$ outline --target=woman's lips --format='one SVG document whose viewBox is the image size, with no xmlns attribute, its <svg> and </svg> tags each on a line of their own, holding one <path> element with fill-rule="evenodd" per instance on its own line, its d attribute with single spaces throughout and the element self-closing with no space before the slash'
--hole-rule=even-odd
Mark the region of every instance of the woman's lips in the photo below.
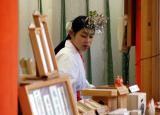
<svg viewBox="0 0 160 115">
<path fill-rule="evenodd" d="M 87 49 L 88 47 L 89 49 L 89 45 L 83 45 L 83 47 Z"/>
</svg>

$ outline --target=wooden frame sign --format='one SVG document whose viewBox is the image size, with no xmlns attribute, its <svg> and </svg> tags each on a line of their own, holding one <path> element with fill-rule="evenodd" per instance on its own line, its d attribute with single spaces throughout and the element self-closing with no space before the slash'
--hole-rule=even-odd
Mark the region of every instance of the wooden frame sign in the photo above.
<svg viewBox="0 0 160 115">
<path fill-rule="evenodd" d="M 20 86 L 19 89 L 19 97 L 20 103 L 22 110 L 23 115 L 78 115 L 78 110 L 77 110 L 75 101 L 70 83 L 69 78 L 65 77 L 59 77 L 61 78 L 56 78 L 52 80 L 43 81 L 36 83 L 35 83 L 28 85 Z"/>
<path fill-rule="evenodd" d="M 59 70 L 58 69 L 55 56 L 53 44 L 51 39 L 49 35 L 47 23 L 45 17 L 40 15 L 36 14 L 34 15 L 33 16 L 35 24 L 36 25 L 32 24 L 29 27 L 29 33 L 32 46 L 35 59 L 37 72 L 37 76 L 40 77 L 48 77 L 54 73 L 55 73 Z"/>
<path fill-rule="evenodd" d="M 54 65 L 56 65 L 56 61 L 54 57 L 52 62 L 51 54 L 47 51 L 50 51 L 46 42 L 43 37 L 42 33 L 42 29 L 40 28 L 35 27 L 34 23 L 33 25 L 32 23 L 29 27 L 29 33 L 32 46 L 34 55 L 35 58 L 38 75 L 36 76 L 42 77 L 47 76 L 47 77 L 53 74 L 57 68 L 54 68 Z"/>
<path fill-rule="evenodd" d="M 48 60 L 51 64 L 53 62 L 54 69 L 57 70 L 58 70 L 58 68 L 55 57 L 53 42 L 51 38 L 49 33 L 48 26 L 46 18 L 46 16 L 41 15 L 37 12 L 36 11 L 33 15 L 34 22 L 36 26 L 36 27 L 41 28 L 42 32 L 42 34 L 44 41 L 46 49 L 47 55 L 48 57 L 49 55 Z M 52 59 L 49 59 L 50 58 Z"/>
</svg>

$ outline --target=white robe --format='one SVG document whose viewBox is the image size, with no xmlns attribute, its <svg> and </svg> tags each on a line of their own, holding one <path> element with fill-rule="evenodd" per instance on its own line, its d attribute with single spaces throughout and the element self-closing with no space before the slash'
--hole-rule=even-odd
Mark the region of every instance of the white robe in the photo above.
<svg viewBox="0 0 160 115">
<path fill-rule="evenodd" d="M 89 83 L 86 78 L 85 67 L 84 69 L 84 64 L 79 53 L 75 47 L 71 42 L 70 40 L 67 40 L 65 44 L 65 47 L 60 50 L 57 54 L 56 57 L 59 71 L 63 73 L 67 73 L 69 76 L 71 80 L 73 91 L 75 96 L 76 96 L 76 92 L 79 90 L 90 87 L 93 87 L 93 85 L 89 84 Z"/>
</svg>

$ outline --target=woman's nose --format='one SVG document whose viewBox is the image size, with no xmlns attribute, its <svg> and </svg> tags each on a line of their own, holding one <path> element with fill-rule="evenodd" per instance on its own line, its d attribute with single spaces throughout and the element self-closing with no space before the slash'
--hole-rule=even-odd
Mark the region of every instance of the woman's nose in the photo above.
<svg viewBox="0 0 160 115">
<path fill-rule="evenodd" d="M 85 40 L 85 43 L 89 43 L 90 42 L 90 38 L 88 36 Z"/>
<path fill-rule="evenodd" d="M 89 35 L 87 38 L 87 41 L 91 41 L 92 39 Z"/>
</svg>

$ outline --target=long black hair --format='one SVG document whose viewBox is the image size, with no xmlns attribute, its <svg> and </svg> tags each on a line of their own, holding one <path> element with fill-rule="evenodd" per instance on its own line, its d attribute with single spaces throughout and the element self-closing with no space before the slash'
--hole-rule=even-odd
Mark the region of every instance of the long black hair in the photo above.
<svg viewBox="0 0 160 115">
<path fill-rule="evenodd" d="M 79 16 L 73 20 L 72 23 L 72 27 L 71 28 L 72 30 L 75 34 L 79 31 L 84 28 L 88 28 L 87 25 L 88 25 L 88 21 L 86 21 L 87 16 Z M 70 35 L 68 34 L 66 38 L 65 40 L 64 38 L 64 40 L 59 43 L 61 44 L 57 44 L 59 45 L 55 48 L 55 54 L 57 54 L 61 49 L 65 47 L 65 44 L 66 40 L 71 39 Z M 92 29 L 94 29 L 93 27 Z"/>
</svg>

